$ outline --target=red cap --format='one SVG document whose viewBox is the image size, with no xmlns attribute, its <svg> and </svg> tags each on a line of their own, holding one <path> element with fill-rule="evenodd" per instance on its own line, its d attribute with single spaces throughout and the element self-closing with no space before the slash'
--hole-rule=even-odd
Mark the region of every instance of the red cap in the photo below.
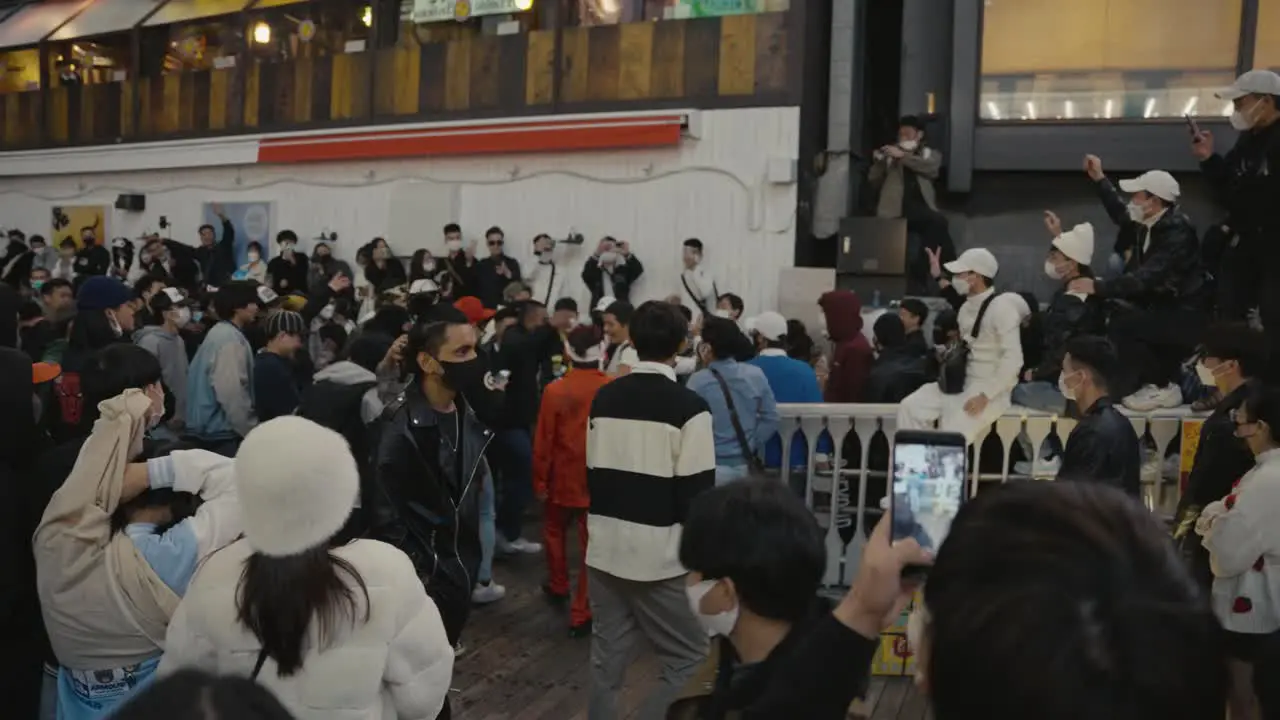
<svg viewBox="0 0 1280 720">
<path fill-rule="evenodd" d="M 459 299 L 455 302 L 454 307 L 463 313 L 471 324 L 475 325 L 479 325 L 489 320 L 496 314 L 495 310 L 485 308 L 479 298 L 472 296 L 466 296 Z"/>
</svg>

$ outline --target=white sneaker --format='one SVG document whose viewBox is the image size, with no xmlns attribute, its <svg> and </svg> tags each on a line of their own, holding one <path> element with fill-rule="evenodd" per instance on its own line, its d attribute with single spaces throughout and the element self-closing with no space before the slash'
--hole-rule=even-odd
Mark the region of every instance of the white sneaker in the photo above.
<svg viewBox="0 0 1280 720">
<path fill-rule="evenodd" d="M 1159 387 L 1152 385 L 1147 385 L 1128 397 L 1124 398 L 1123 403 L 1125 407 L 1136 412 L 1152 412 L 1159 409 L 1177 408 L 1184 402 L 1181 390 L 1177 385 L 1171 384 L 1164 387 Z"/>
<path fill-rule="evenodd" d="M 1055 477 L 1061 468 L 1061 461 L 1060 457 L 1055 457 L 1050 459 L 1038 458 L 1033 465 L 1030 461 L 1020 461 L 1014 464 L 1014 473 L 1020 475 L 1035 477 Z"/>
<path fill-rule="evenodd" d="M 479 605 L 489 604 L 505 598 L 506 588 L 492 581 L 486 584 L 477 584 L 473 590 L 471 598 L 473 603 Z"/>
<path fill-rule="evenodd" d="M 506 554 L 536 554 L 542 552 L 543 546 L 539 543 L 529 541 L 521 537 L 513 541 L 507 541 L 499 536 L 496 545 L 496 549 L 499 553 Z"/>
</svg>

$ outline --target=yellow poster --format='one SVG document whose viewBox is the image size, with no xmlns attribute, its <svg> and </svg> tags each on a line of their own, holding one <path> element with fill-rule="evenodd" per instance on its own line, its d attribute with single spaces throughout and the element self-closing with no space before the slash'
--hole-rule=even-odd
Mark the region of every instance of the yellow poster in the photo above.
<svg viewBox="0 0 1280 720">
<path fill-rule="evenodd" d="M 69 236 L 79 249 L 82 245 L 81 239 L 83 231 L 90 228 L 101 245 L 107 241 L 105 224 L 106 206 L 91 205 L 87 206 L 53 206 L 51 221 L 52 231 L 49 237 L 49 246 L 56 248 Z"/>
<path fill-rule="evenodd" d="M 1182 421 L 1180 459 L 1180 493 L 1185 491 L 1188 478 L 1194 465 L 1195 457 L 1198 446 L 1203 423 L 1203 419 L 1193 418 Z"/>
</svg>

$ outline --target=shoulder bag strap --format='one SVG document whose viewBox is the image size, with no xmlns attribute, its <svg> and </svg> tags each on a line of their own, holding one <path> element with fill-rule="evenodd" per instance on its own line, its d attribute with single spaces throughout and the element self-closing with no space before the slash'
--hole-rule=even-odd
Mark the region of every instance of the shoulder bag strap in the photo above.
<svg viewBox="0 0 1280 720">
<path fill-rule="evenodd" d="M 256 662 L 250 677 L 250 681 L 256 681 L 264 665 L 268 655 L 265 647 L 260 650 Z"/>
<path fill-rule="evenodd" d="M 704 300 L 696 295 L 689 285 L 683 271 L 681 274 L 681 282 L 686 292 L 704 315 L 708 313 Z"/>
<path fill-rule="evenodd" d="M 719 385 L 726 401 L 735 435 L 746 460 L 752 469 L 758 469 L 759 462 L 751 448 L 735 407 L 728 384 L 721 374 L 715 369 L 707 368 L 713 376 Z"/>
<path fill-rule="evenodd" d="M 994 293 L 986 299 L 981 306 L 970 334 L 971 340 L 976 340 L 980 331 L 983 320 L 988 309 L 991 304 L 996 298 L 998 294 Z"/>
<path fill-rule="evenodd" d="M 554 293 L 554 286 L 557 270 L 557 266 L 554 260 L 550 263 L 551 267 L 551 272 L 548 284 L 547 293 L 543 303 L 547 308 L 551 308 L 554 303 L 552 296 Z"/>
</svg>

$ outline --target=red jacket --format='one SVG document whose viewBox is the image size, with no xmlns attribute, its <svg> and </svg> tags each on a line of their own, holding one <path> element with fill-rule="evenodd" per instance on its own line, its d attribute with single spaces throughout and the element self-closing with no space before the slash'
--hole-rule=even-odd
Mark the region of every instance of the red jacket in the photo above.
<svg viewBox="0 0 1280 720">
<path fill-rule="evenodd" d="M 533 466 L 533 485 L 535 494 L 547 496 L 547 501 L 563 507 L 578 508 L 589 508 L 589 496 L 587 486 L 586 445 L 591 404 L 599 388 L 610 381 L 610 377 L 600 370 L 576 369 L 549 385 L 543 394 L 535 432 Z"/>
<path fill-rule="evenodd" d="M 862 332 L 861 302 L 854 292 L 846 290 L 835 290 L 823 294 L 818 301 L 826 320 L 828 333 L 833 347 L 831 367 L 823 399 L 829 403 L 858 403 L 863 401 L 864 393 L 874 360 L 873 348 Z"/>
</svg>

